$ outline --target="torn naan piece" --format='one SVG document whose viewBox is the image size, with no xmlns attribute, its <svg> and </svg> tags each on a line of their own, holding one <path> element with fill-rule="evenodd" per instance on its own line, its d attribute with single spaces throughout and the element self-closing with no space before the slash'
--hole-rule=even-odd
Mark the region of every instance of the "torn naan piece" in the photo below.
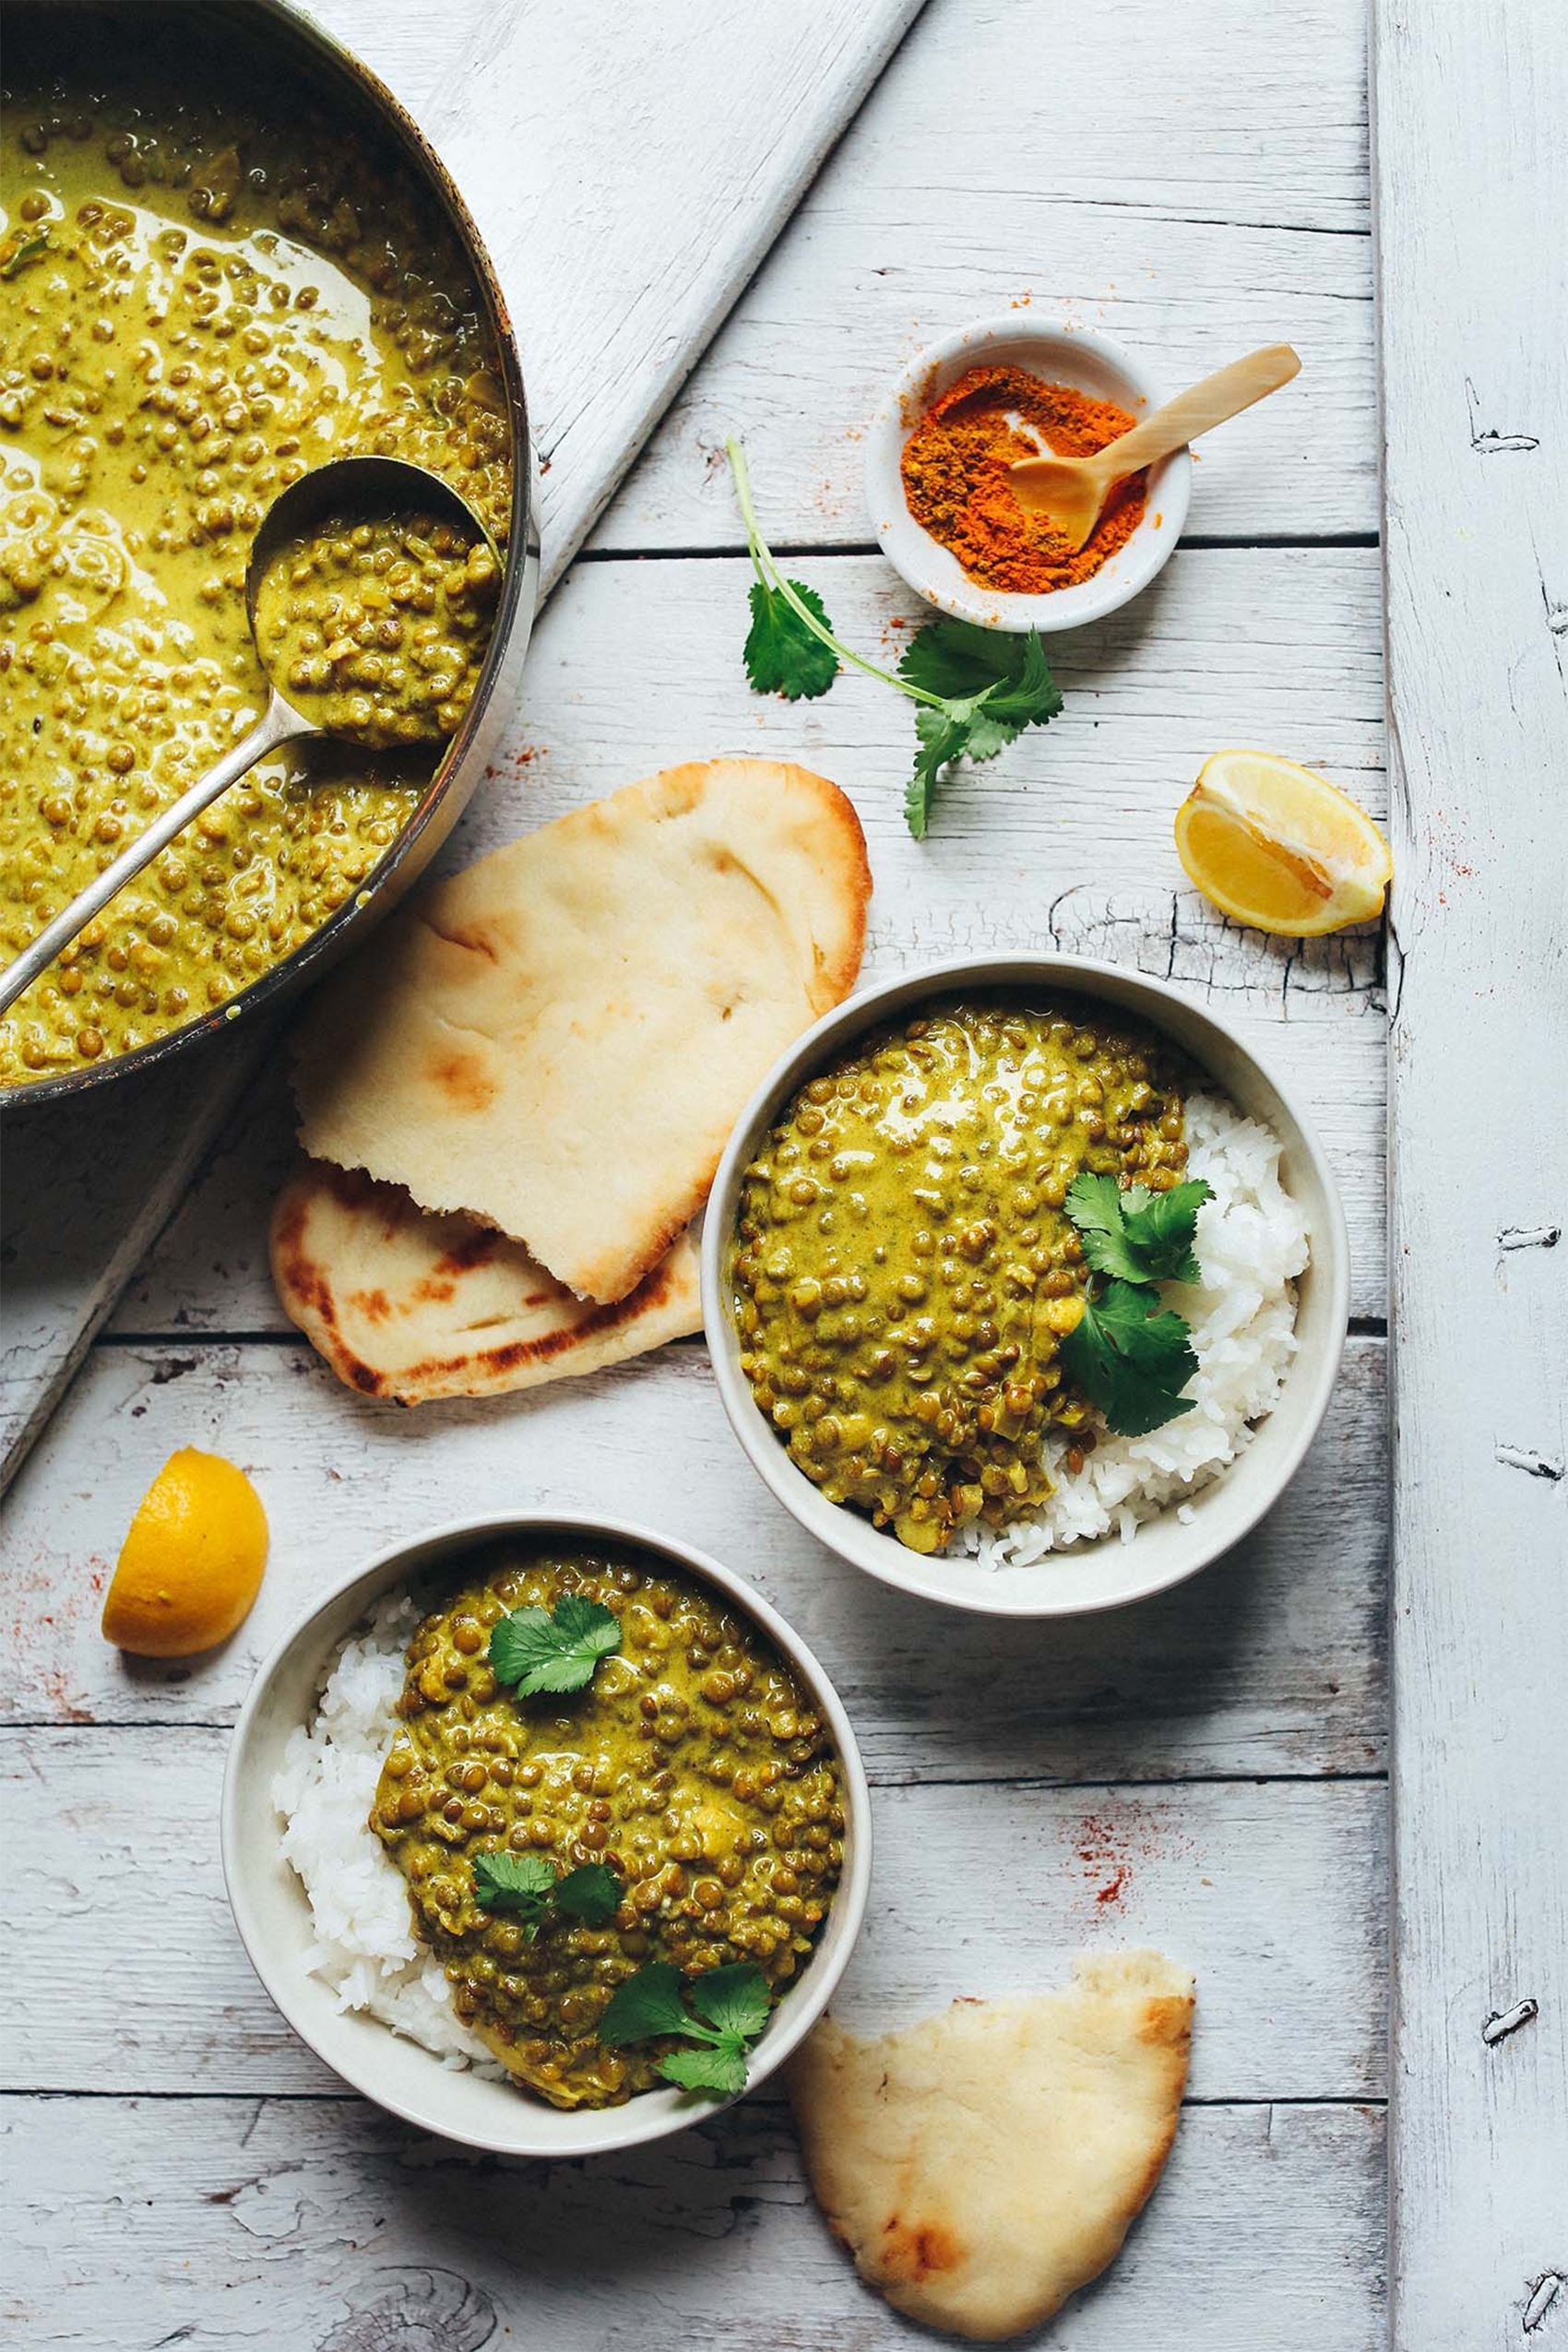
<svg viewBox="0 0 1568 2352">
<path fill-rule="evenodd" d="M 732 758 L 676 766 L 561 818 L 420 895 L 322 994 L 304 1024 L 295 1075 L 303 1146 L 313 1156 L 400 1184 L 427 1209 L 466 1211 L 522 1241 L 559 1279 L 583 1297 L 613 1302 L 641 1282 L 703 1204 L 734 1119 L 783 1049 L 850 991 L 861 963 L 870 878 L 861 830 L 849 802 L 830 781 L 788 763 Z"/>
<path fill-rule="evenodd" d="M 696 1242 L 684 1232 L 627 1298 L 609 1307 L 584 1301 L 555 1280 L 520 1244 L 467 1217 L 423 1212 L 401 1188 L 313 1160 L 296 1171 L 276 1205 L 269 1238 L 273 1277 L 281 1306 L 343 1382 L 362 1394 L 412 1405 L 438 1397 L 487 1396 L 588 1373 L 701 1329 Z"/>
<path fill-rule="evenodd" d="M 1193 1975 L 1150 1950 L 1080 1958 L 1068 1990 L 1030 1998 L 960 2002 L 907 2030 L 865 2042 L 827 2021 L 817 2027 L 788 2067 L 787 2079 L 814 2195 L 864 2277 L 898 2310 L 937 2329 L 994 2342 L 1036 2327 L 1111 2262 L 1159 2177 L 1175 2132 L 1187 2070 L 1194 2002 Z"/>
</svg>

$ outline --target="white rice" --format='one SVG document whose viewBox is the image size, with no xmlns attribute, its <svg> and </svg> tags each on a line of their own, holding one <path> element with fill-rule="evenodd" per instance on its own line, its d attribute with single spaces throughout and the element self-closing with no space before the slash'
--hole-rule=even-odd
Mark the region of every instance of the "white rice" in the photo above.
<svg viewBox="0 0 1568 2352">
<path fill-rule="evenodd" d="M 1114 1533 L 1130 1542 L 1142 1523 L 1176 1503 L 1179 1516 L 1192 1516 L 1186 1498 L 1232 1464 L 1276 1402 L 1297 1345 L 1295 1278 L 1308 1264 L 1308 1242 L 1302 1215 L 1279 1181 L 1279 1139 L 1217 1094 L 1196 1093 L 1187 1099 L 1188 1175 L 1206 1178 L 1215 1194 L 1198 1213 L 1194 1248 L 1205 1278 L 1201 1286 L 1162 1285 L 1160 1297 L 1188 1321 L 1199 1370 L 1187 1390 L 1194 1408 L 1145 1436 L 1102 1438 L 1077 1473 L 1065 1467 L 1070 1438 L 1052 1432 L 1046 1441 L 1046 1459 L 1057 1488 L 1039 1515 L 997 1528 L 968 1526 L 952 1549 L 975 1555 L 982 1568 L 1027 1567 L 1051 1551 Z"/>
<path fill-rule="evenodd" d="M 456 2015 L 443 1966 L 414 1936 L 406 1882 L 367 1823 L 380 1771 L 397 1723 L 394 1707 L 403 1685 L 405 1647 L 422 1613 L 410 1598 L 398 1594 L 378 1603 L 363 1630 L 348 1638 L 338 1654 L 312 1724 L 293 1729 L 270 1794 L 284 1822 L 281 1849 L 305 1886 L 315 1932 L 306 1967 L 334 1990 L 340 2009 L 369 2013 L 455 2066 L 472 2064 L 498 2078 L 505 2073 Z"/>
</svg>

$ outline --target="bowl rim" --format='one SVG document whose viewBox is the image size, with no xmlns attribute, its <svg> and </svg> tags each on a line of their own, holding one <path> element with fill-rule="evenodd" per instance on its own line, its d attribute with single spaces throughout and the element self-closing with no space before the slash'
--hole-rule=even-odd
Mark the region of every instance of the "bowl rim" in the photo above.
<svg viewBox="0 0 1568 2352">
<path fill-rule="evenodd" d="M 1116 555 L 1083 583 L 1035 596 L 987 589 L 968 578 L 949 551 L 929 536 L 908 512 L 897 474 L 897 458 L 917 411 L 924 409 L 938 378 L 961 360 L 967 366 L 981 362 L 988 350 L 1012 342 L 1055 350 L 1065 362 L 1084 357 L 1123 383 L 1147 413 L 1162 403 L 1166 389 L 1139 359 L 1102 333 L 1039 315 L 1030 308 L 985 316 L 935 339 L 909 361 L 874 412 L 864 440 L 864 492 L 871 523 L 884 554 L 911 589 L 944 612 L 1005 633 L 1052 633 L 1090 624 L 1122 607 L 1151 582 L 1176 549 L 1186 520 L 1194 475 L 1190 449 L 1179 449 L 1151 469 L 1148 509 L 1127 543 L 1128 562 Z"/>
<path fill-rule="evenodd" d="M 1350 1252 L 1342 1205 L 1329 1165 L 1313 1131 L 1270 1066 L 1218 1017 L 1174 986 L 1117 964 L 1044 950 L 962 956 L 921 965 L 874 983 L 826 1014 L 781 1055 L 736 1121 L 715 1178 L 702 1236 L 701 1274 L 705 1336 L 723 1407 L 742 1448 L 771 1492 L 802 1528 L 851 1565 L 923 1601 L 978 1614 L 1025 1620 L 1094 1614 L 1134 1604 L 1186 1581 L 1244 1538 L 1283 1495 L 1319 1431 L 1338 1374 L 1348 1323 Z M 830 1503 L 797 1467 L 757 1408 L 739 1363 L 739 1340 L 726 1303 L 723 1262 L 742 1172 L 782 1102 L 836 1051 L 916 1003 L 968 987 L 977 992 L 1045 986 L 1110 1004 L 1161 1030 L 1203 1068 L 1205 1057 L 1182 1031 L 1210 1032 L 1273 1095 L 1300 1144 L 1324 1210 L 1312 1225 L 1309 1277 L 1323 1290 L 1324 1338 L 1317 1358 L 1295 1357 L 1279 1403 L 1259 1426 L 1266 1427 L 1290 1390 L 1293 1430 L 1274 1469 L 1244 1510 L 1231 1513 L 1222 1529 L 1193 1527 L 1194 1540 L 1178 1562 L 1132 1568 L 1139 1550 L 1112 1533 L 1044 1557 L 1026 1570 L 973 1571 L 973 1588 L 936 1589 L 930 1563 L 847 1506 Z M 1123 1572 L 1114 1590 L 1095 1598 L 1043 1598 L 1036 1586 L 1053 1562 L 1075 1564 L 1098 1558 L 1117 1560 Z M 1220 1494 L 1248 1457 L 1244 1455 L 1194 1496 Z M 1150 1528 L 1175 1517 L 1174 1502 L 1149 1522 Z M 965 1557 L 938 1555 L 938 1562 L 961 1569 Z M 1218 1090 L 1232 1092 L 1211 1072 Z"/>
<path fill-rule="evenodd" d="M 487 2152 L 540 2160 L 580 2158 L 632 2148 L 702 2123 L 755 2091 L 785 2061 L 820 2018 L 844 1973 L 864 1922 L 872 1871 L 871 1796 L 854 1728 L 835 1685 L 810 1647 L 754 1585 L 697 1547 L 636 1522 L 595 1513 L 541 1508 L 451 1519 L 386 1546 L 313 1599 L 257 1666 L 229 1740 L 220 1802 L 220 1854 L 225 1887 L 237 1931 L 260 1985 L 288 2025 L 324 2064 L 359 2094 L 414 2127 Z M 265 1711 L 278 1679 L 315 1644 L 317 1694 L 332 1651 L 379 1600 L 401 1583 L 410 1586 L 463 1551 L 501 1538 L 561 1534 L 652 1552 L 680 1572 L 713 1586 L 757 1626 L 806 1683 L 830 1728 L 839 1761 L 846 1823 L 844 1869 L 819 1940 L 752 2052 L 745 2091 L 695 2104 L 675 2087 L 639 2094 L 619 2107 L 564 2112 L 523 2092 L 514 2093 L 517 2129 L 503 2136 L 444 2113 L 437 2085 L 486 2080 L 455 2068 L 380 2021 L 348 2012 L 357 2025 L 370 2023 L 429 2061 L 433 2097 L 428 2101 L 394 2093 L 376 2082 L 374 2066 L 323 2049 L 309 2013 L 308 1976 L 295 1988 L 283 1979 L 252 1881 L 269 1858 L 249 1849 L 240 1818 L 248 1779 L 258 1768 L 251 1751 L 266 1734 Z M 356 1612 L 329 1641 L 320 1630 L 324 1620 L 338 1619 L 351 1596 Z M 297 1873 L 285 1864 L 307 1917 L 309 1901 Z M 552 2126 L 575 2125 L 570 2140 Z"/>
</svg>

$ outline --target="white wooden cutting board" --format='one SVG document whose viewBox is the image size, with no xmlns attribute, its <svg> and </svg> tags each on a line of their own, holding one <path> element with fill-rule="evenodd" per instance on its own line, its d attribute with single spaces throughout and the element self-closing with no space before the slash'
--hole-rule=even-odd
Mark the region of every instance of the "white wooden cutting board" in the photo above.
<svg viewBox="0 0 1568 2352">
<path fill-rule="evenodd" d="M 522 350 L 531 420 L 543 470 L 543 592 L 547 595 L 921 7 L 923 0 L 797 0 L 789 9 L 719 0 L 672 16 L 659 9 L 617 11 L 610 55 L 604 22 L 586 40 L 579 13 L 531 0 L 446 0 L 444 40 L 434 56 L 426 21 L 373 0 L 319 0 L 315 14 L 388 80 L 438 147 L 469 203 L 496 266 Z M 174 1206 L 232 1104 L 266 1056 L 267 1040 L 225 1039 L 143 1078 L 6 1123 L 0 1145 L 5 1221 L 0 1251 L 0 1489 L 4 1490 L 135 1265 Z M 529 816 L 516 762 L 501 765 L 509 782 L 520 825 Z"/>
</svg>

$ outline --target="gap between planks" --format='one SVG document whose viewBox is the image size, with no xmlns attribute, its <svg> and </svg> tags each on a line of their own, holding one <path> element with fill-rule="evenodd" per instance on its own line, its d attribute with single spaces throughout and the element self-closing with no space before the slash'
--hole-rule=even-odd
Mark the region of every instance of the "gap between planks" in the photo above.
<svg viewBox="0 0 1568 2352">
<path fill-rule="evenodd" d="M 1381 534 L 1371 529 L 1269 534 L 1182 533 L 1175 552 L 1267 552 L 1282 550 L 1344 549 L 1375 550 L 1381 546 Z M 582 565 L 744 559 L 750 552 L 743 540 L 706 544 L 665 544 L 655 541 L 630 546 L 584 549 L 574 561 Z M 769 552 L 777 559 L 825 560 L 879 556 L 883 550 L 875 540 L 825 539 L 768 540 Z"/>
<path fill-rule="evenodd" d="M 376 2115 L 384 2111 L 352 2090 L 303 2090 L 235 2091 L 200 2088 L 118 2090 L 110 2089 L 9 2086 L 0 2089 L 0 2108 L 7 2102 L 49 2102 L 190 2103 L 285 2106 L 354 2107 Z M 1182 2109 L 1204 2110 L 1342 2109 L 1382 2112 L 1389 2103 L 1383 2094 L 1357 2096 L 1326 2094 L 1281 2097 L 1218 2096 L 1182 2097 Z M 748 2095 L 747 2104 L 759 2108 L 786 2107 L 786 2097 L 763 2085 Z"/>
<path fill-rule="evenodd" d="M 1038 1774 L 987 1776 L 867 1767 L 866 1779 L 871 1788 L 902 1790 L 911 1788 L 1100 1796 L 1111 1800 L 1123 1791 L 1136 1794 L 1192 1788 L 1291 1787 L 1305 1785 L 1384 1785 L 1389 1778 L 1386 1769 L 1304 1768 L 1297 1772 L 1194 1771 L 1181 1774 L 1102 1776 L 1081 1779 Z M 18 1733 L 63 1735 L 83 1741 L 101 1735 L 112 1738 L 148 1730 L 147 1719 L 101 1717 L 87 1722 L 21 1716 L 0 1721 L 0 1757 L 8 1740 Z M 223 1718 L 180 1717 L 174 1728 L 182 1734 L 208 1732 L 226 1736 L 235 1728 L 233 1716 Z"/>
</svg>

